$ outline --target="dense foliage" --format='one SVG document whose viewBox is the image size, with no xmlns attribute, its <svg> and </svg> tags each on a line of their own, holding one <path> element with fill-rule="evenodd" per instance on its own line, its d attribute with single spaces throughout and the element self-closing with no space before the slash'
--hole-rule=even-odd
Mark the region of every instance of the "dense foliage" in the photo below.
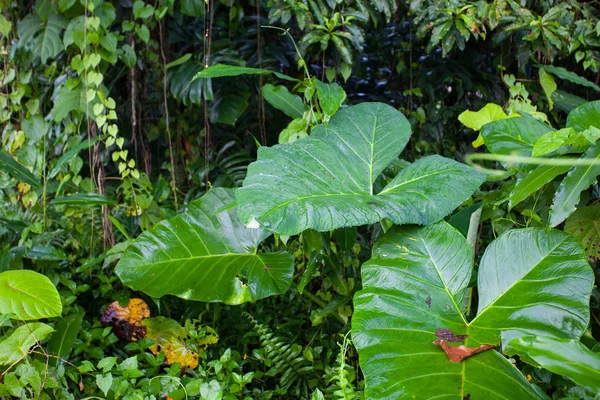
<svg viewBox="0 0 600 400">
<path fill-rule="evenodd" d="M 153 0 L 0 0 L 0 125 L 0 399 L 413 399 L 600 399 L 600 185 L 600 6 L 584 0 Z"/>
</svg>

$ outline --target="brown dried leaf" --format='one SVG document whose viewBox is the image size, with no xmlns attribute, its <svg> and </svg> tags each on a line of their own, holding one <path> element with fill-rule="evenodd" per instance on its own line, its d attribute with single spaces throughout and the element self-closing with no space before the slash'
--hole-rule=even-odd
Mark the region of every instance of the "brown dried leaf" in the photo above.
<svg viewBox="0 0 600 400">
<path fill-rule="evenodd" d="M 463 345 L 459 346 L 452 346 L 448 344 L 445 340 L 441 339 L 433 342 L 433 344 L 440 346 L 444 351 L 447 355 L 448 359 L 452 362 L 458 363 L 467 358 L 475 354 L 483 352 L 494 348 L 499 345 L 495 345 L 483 344 L 478 347 L 474 348 L 470 348 Z"/>
<path fill-rule="evenodd" d="M 110 304 L 106 309 L 101 317 L 101 321 L 104 326 L 112 325 L 116 335 L 121 339 L 135 341 L 139 338 L 145 336 L 146 330 L 140 322 L 145 318 L 150 317 L 150 311 L 148 306 L 142 299 L 136 298 L 131 298 L 126 307 L 123 307 L 116 301 Z"/>
<path fill-rule="evenodd" d="M 441 328 L 441 329 L 436 330 L 435 335 L 438 339 L 442 339 L 447 341 L 450 342 L 462 342 L 469 336 L 467 335 L 456 335 L 449 329 L 445 328 Z"/>
</svg>

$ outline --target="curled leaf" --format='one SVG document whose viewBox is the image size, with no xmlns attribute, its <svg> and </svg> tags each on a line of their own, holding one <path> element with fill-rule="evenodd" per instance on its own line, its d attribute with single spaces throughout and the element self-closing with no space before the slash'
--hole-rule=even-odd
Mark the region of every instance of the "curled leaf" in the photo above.
<svg viewBox="0 0 600 400">
<path fill-rule="evenodd" d="M 452 346 L 448 344 L 445 340 L 440 339 L 433 342 L 433 344 L 440 346 L 444 351 L 447 355 L 449 360 L 452 362 L 458 363 L 467 358 L 475 354 L 483 352 L 497 347 L 497 345 L 482 344 L 478 347 L 474 348 L 470 348 L 463 345 L 459 346 Z"/>
<path fill-rule="evenodd" d="M 126 307 L 122 307 L 117 300 L 107 307 L 102 316 L 101 321 L 104 326 L 112 325 L 116 335 L 120 338 L 126 340 L 135 341 L 139 338 L 145 336 L 146 332 L 146 328 L 141 323 L 144 318 L 150 317 L 150 311 L 148 306 L 142 299 L 136 298 L 131 298 Z"/>
<path fill-rule="evenodd" d="M 437 337 L 440 339 L 445 340 L 449 342 L 462 342 L 469 336 L 467 335 L 456 335 L 449 329 L 445 328 L 441 328 L 441 329 L 436 330 L 435 335 Z"/>
</svg>

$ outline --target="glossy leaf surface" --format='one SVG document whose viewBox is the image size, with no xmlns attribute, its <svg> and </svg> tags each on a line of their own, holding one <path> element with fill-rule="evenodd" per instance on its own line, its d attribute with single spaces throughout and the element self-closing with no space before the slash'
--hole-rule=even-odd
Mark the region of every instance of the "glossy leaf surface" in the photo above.
<svg viewBox="0 0 600 400">
<path fill-rule="evenodd" d="M 355 312 L 353 316 L 353 340 L 358 350 L 361 366 L 366 378 L 366 397 L 370 399 L 399 399 L 445 397 L 451 398 L 522 399 L 540 399 L 546 397 L 529 383 L 513 365 L 495 350 L 488 350 L 465 359 L 459 363 L 451 362 L 444 351 L 433 343 L 441 332 L 449 330 L 457 337 L 468 334 L 463 343 L 452 344 L 475 348 L 484 344 L 499 345 L 501 329 L 516 329 L 522 332 L 538 332 L 566 337 L 577 337 L 585 327 L 589 314 L 585 305 L 589 299 L 593 279 L 592 272 L 575 240 L 562 232 L 552 230 L 548 235 L 541 229 L 516 230 L 517 234 L 505 234 L 492 243 L 480 266 L 479 293 L 482 299 L 479 315 L 468 324 L 461 310 L 471 273 L 471 251 L 463 235 L 444 221 L 427 227 L 395 227 L 376 243 L 371 260 L 362 266 L 363 289 L 355 296 Z M 500 282 L 494 286 L 488 279 L 495 275 Z M 507 254 L 498 252 L 510 248 Z M 539 275 L 549 279 L 537 279 Z"/>
<path fill-rule="evenodd" d="M 590 147 L 582 157 L 599 162 L 595 165 L 575 166 L 569 171 L 561 183 L 557 191 L 550 213 L 550 225 L 553 227 L 563 222 L 575 209 L 580 200 L 581 192 L 586 189 L 595 182 L 600 174 L 600 141 Z"/>
<path fill-rule="evenodd" d="M 294 269 L 292 256 L 286 252 L 266 253 L 256 253 L 257 246 L 270 234 L 262 229 L 245 228 L 237 219 L 232 189 L 216 188 L 190 204 L 187 211 L 169 220 L 161 222 L 152 229 L 143 233 L 128 249 L 116 268 L 116 272 L 126 285 L 155 297 L 171 294 L 187 299 L 203 301 L 219 301 L 231 304 L 237 304 L 262 298 L 284 292 L 290 285 Z"/>
<path fill-rule="evenodd" d="M 579 341 L 570 339 L 559 339 L 547 336 L 524 336 L 511 339 L 504 347 L 504 352 L 510 356 L 517 355 L 527 363 L 546 369 L 554 373 L 563 375 L 571 379 L 578 384 L 589 387 L 596 391 L 600 391 L 600 353 L 592 352 Z"/>
<path fill-rule="evenodd" d="M 578 131 L 582 132 L 590 127 L 600 128 L 600 101 L 594 101 L 583 104 L 577 107 L 570 112 L 567 117 L 567 127 L 571 127 Z"/>
<path fill-rule="evenodd" d="M 315 127 L 310 138 L 271 147 L 261 147 L 258 152 L 258 160 L 250 165 L 243 187 L 237 192 L 238 212 L 242 223 L 251 226 L 261 226 L 278 233 L 288 235 L 296 234 L 310 228 L 320 231 L 327 231 L 342 227 L 366 225 L 387 218 L 397 224 L 413 223 L 424 224 L 435 222 L 447 215 L 470 196 L 486 178 L 467 166 L 439 156 L 422 158 L 404 169 L 379 193 L 374 192 L 374 182 L 384 169 L 396 158 L 409 140 L 411 126 L 401 113 L 389 106 L 378 103 L 365 103 L 338 111 L 325 126 Z"/>
<path fill-rule="evenodd" d="M 41 187 L 41 184 L 37 178 L 24 166 L 16 161 L 12 156 L 5 152 L 0 150 L 0 166 L 2 170 L 8 172 L 12 176 L 20 181 L 28 184 L 35 188 Z"/>
<path fill-rule="evenodd" d="M 523 178 L 519 180 L 512 190 L 509 196 L 509 208 L 512 208 L 519 203 L 540 189 L 555 178 L 557 176 L 566 173 L 570 168 L 570 166 L 546 166 L 542 165 L 537 167 L 532 171 L 526 174 Z"/>
<path fill-rule="evenodd" d="M 11 270 L 0 273 L 0 313 L 4 314 L 10 313 L 16 314 L 12 318 L 22 320 L 30 320 L 60 316 L 62 311 L 62 303 L 58 292 L 56 288 L 46 276 L 31 270 Z"/>
</svg>

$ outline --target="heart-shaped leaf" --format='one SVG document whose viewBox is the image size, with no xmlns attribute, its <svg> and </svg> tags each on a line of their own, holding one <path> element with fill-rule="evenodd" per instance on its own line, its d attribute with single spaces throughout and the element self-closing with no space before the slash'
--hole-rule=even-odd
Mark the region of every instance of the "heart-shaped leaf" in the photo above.
<svg viewBox="0 0 600 400">
<path fill-rule="evenodd" d="M 577 241 L 563 232 L 532 229 L 512 231 L 501 236 L 491 244 L 482 260 L 479 280 L 480 310 L 477 317 L 468 324 L 462 311 L 466 292 L 471 273 L 472 253 L 463 235 L 444 221 L 427 227 L 404 227 L 391 229 L 374 247 L 372 259 L 362 266 L 363 289 L 356 296 L 352 326 L 354 342 L 359 352 L 361 367 L 366 377 L 366 397 L 370 399 L 426 398 L 439 397 L 506 399 L 539 399 L 545 397 L 521 375 L 515 367 L 496 351 L 481 345 L 499 345 L 501 329 L 515 329 L 521 332 L 541 333 L 569 338 L 578 338 L 585 328 L 589 317 L 587 306 L 594 276 Z M 474 354 L 457 363 L 450 361 L 444 350 L 433 343 L 440 337 L 464 339 L 462 354 Z M 449 349 L 450 354 L 460 353 L 460 349 Z"/>
<path fill-rule="evenodd" d="M 238 220 L 236 214 L 233 189 L 216 188 L 190 204 L 187 211 L 169 220 L 159 223 L 152 229 L 143 233 L 128 249 L 116 268 L 116 272 L 126 285 L 155 297 L 172 294 L 186 299 L 204 301 L 218 301 L 235 304 L 252 301 L 283 292 L 289 288 L 294 271 L 293 258 L 288 252 L 257 253 L 257 246 L 270 234 L 262 229 L 245 228 Z"/>
<path fill-rule="evenodd" d="M 432 156 L 421 159 L 405 168 L 379 193 L 374 192 L 374 183 L 383 170 L 395 160 L 410 138 L 410 125 L 402 114 L 390 106 L 379 103 L 364 103 L 338 111 L 325 126 L 319 126 L 313 130 L 310 138 L 271 147 L 261 147 L 258 152 L 258 160 L 250 165 L 243 186 L 237 193 L 239 218 L 246 226 L 261 226 L 283 235 L 293 235 L 310 228 L 320 231 L 327 231 L 342 227 L 363 225 L 377 222 L 386 218 L 397 224 L 415 223 L 426 224 L 439 221 L 472 195 L 486 177 L 467 166 L 439 156 Z"/>
</svg>

